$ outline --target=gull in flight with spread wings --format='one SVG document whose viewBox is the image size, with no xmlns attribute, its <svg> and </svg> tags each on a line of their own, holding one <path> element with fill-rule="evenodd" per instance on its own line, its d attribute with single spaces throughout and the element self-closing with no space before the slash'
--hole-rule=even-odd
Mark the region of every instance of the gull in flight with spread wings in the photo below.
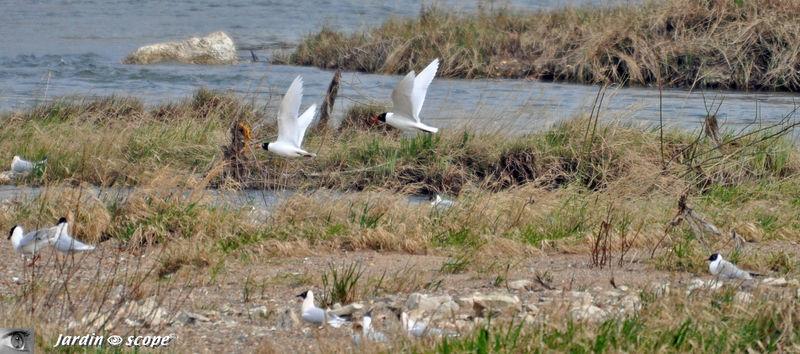
<svg viewBox="0 0 800 354">
<path fill-rule="evenodd" d="M 310 157 L 314 157 L 317 155 L 306 151 L 301 147 L 306 130 L 314 118 L 316 111 L 316 104 L 312 104 L 303 114 L 298 116 L 303 94 L 303 81 L 301 76 L 297 76 L 291 84 L 282 100 L 277 119 L 278 123 L 278 136 L 277 141 L 263 144 L 262 148 L 273 153 L 281 156 L 290 158 L 303 156 Z"/>
<path fill-rule="evenodd" d="M 386 112 L 379 115 L 378 120 L 398 129 L 408 131 L 424 131 L 430 133 L 436 133 L 439 129 L 422 123 L 419 115 L 425 99 L 428 88 L 434 78 L 439 65 L 439 60 L 435 59 L 424 69 L 417 76 L 413 70 L 406 75 L 397 85 L 392 93 L 392 99 L 393 103 L 392 112 Z"/>
</svg>

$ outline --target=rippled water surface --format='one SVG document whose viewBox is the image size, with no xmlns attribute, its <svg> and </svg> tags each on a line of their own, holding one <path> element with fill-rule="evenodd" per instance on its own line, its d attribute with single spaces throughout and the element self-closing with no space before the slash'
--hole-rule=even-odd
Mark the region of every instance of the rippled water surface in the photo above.
<svg viewBox="0 0 800 354">
<path fill-rule="evenodd" d="M 389 16 L 411 17 L 419 13 L 421 2 L 406 0 L 373 1 L 249 0 L 221 1 L 200 0 L 186 1 L 53 1 L 8 0 L 0 2 L 0 111 L 18 109 L 55 97 L 67 95 L 133 95 L 151 103 L 184 98 L 200 87 L 235 91 L 246 97 L 265 102 L 278 97 L 296 74 L 305 76 L 307 104 L 314 100 L 319 101 L 331 77 L 331 72 L 313 68 L 285 66 L 249 62 L 251 49 L 266 59 L 275 50 L 289 50 L 304 35 L 327 25 L 337 29 L 353 31 L 381 23 Z M 522 132 L 538 129 L 552 122 L 589 110 L 598 88 L 590 86 L 514 80 L 435 80 L 422 115 L 434 125 L 449 127 L 470 124 L 474 126 Z M 705 92 L 705 96 L 681 90 L 668 90 L 663 95 L 663 116 L 666 124 L 695 128 L 713 99 L 725 97 L 718 114 L 728 127 L 735 128 L 758 122 L 773 122 L 789 114 L 794 107 L 796 95 L 791 93 L 759 93 Z M 197 66 L 170 64 L 143 66 L 119 64 L 124 56 L 141 45 L 205 34 L 217 30 L 229 32 L 236 42 L 243 60 L 240 64 L 231 66 Z M 659 103 L 657 90 L 645 88 L 626 88 L 609 91 L 601 116 L 650 124 L 658 121 Z M 337 108 L 339 112 L 354 102 L 385 101 L 399 77 L 346 72 Z M 507 6 L 529 10 L 564 6 L 560 1 L 516 1 L 481 2 L 484 8 Z M 439 6 L 458 11 L 478 11 L 478 1 L 436 1 Z M 608 5 L 609 1 L 582 0 L 569 3 Z"/>
</svg>

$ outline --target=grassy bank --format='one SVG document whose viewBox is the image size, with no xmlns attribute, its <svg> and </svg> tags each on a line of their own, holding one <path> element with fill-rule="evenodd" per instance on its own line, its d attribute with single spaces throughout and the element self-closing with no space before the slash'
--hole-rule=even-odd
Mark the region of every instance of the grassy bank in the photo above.
<svg viewBox="0 0 800 354">
<path fill-rule="evenodd" d="M 800 3 L 793 1 L 708 1 L 671 0 L 609 8 L 580 7 L 528 13 L 508 10 L 470 15 L 453 14 L 445 10 L 425 9 L 417 19 L 392 19 L 376 28 L 348 35 L 326 28 L 305 38 L 292 54 L 276 57 L 277 62 L 380 73 L 404 74 L 413 69 L 418 70 L 435 57 L 442 58 L 438 76 L 464 78 L 496 77 L 527 78 L 585 83 L 610 83 L 683 87 L 704 87 L 795 91 L 800 89 L 800 62 L 796 54 L 800 48 L 800 25 L 795 20 L 800 14 Z"/>
<path fill-rule="evenodd" d="M 319 154 L 315 159 L 280 160 L 261 151 L 257 144 L 275 136 L 275 127 L 261 118 L 270 114 L 231 96 L 202 91 L 183 102 L 151 107 L 129 98 L 59 101 L 1 117 L 0 156 L 48 157 L 47 168 L 16 183 L 42 186 L 42 194 L 0 202 L 0 228 L 22 223 L 28 230 L 47 226 L 67 214 L 75 237 L 99 246 L 95 253 L 64 258 L 45 251 L 41 267 L 31 272 L 8 246 L 0 249 L 10 260 L 3 271 L 19 277 L 0 289 L 0 314 L 6 327 L 35 326 L 41 343 L 52 343 L 64 330 L 119 334 L 179 332 L 179 352 L 205 340 L 205 329 L 217 337 L 221 327 L 237 333 L 261 333 L 280 322 L 282 308 L 298 308 L 293 296 L 309 287 L 328 297 L 334 264 L 369 264 L 368 271 L 346 291 L 348 301 L 379 301 L 382 296 L 404 295 L 416 291 L 467 294 L 477 291 L 506 291 L 510 279 L 550 278 L 562 293 L 556 296 L 541 290 L 516 293 L 542 309 L 525 324 L 508 316 L 456 338 L 422 340 L 392 339 L 387 348 L 419 352 L 632 351 L 685 351 L 792 350 L 796 335 L 795 286 L 755 292 L 746 310 L 737 299 L 737 287 L 684 294 L 686 284 L 672 278 L 705 273 L 708 254 L 717 249 L 741 266 L 772 276 L 797 277 L 800 272 L 794 245 L 800 236 L 800 155 L 778 126 L 739 133 L 722 131 L 712 134 L 646 130 L 580 116 L 536 133 L 512 136 L 446 128 L 438 136 L 408 136 L 351 125 L 343 129 L 312 130 L 305 146 Z M 592 324 L 569 320 L 567 305 L 540 305 L 538 295 L 556 300 L 574 291 L 594 291 L 598 300 L 604 296 L 595 286 L 614 277 L 641 301 L 641 309 Z M 298 326 L 252 339 L 267 352 L 274 343 L 292 347 L 310 340 L 325 352 L 350 350 L 349 331 L 303 333 Z M 253 128 L 241 176 L 226 175 L 222 146 L 229 144 L 231 123 L 240 121 Z M 215 192 L 227 193 L 245 186 L 297 191 L 268 209 L 258 199 L 247 205 L 225 203 Z M 679 196 L 684 195 L 693 211 L 723 232 L 712 236 L 685 222 L 675 222 Z M 432 208 L 427 202 L 409 203 L 408 194 L 446 192 L 458 202 L 449 209 Z M 156 307 L 173 317 L 185 311 L 208 314 L 209 322 L 170 324 Z M 676 282 L 671 295 L 656 295 L 646 288 L 652 274 Z M 436 258 L 423 265 L 367 261 L 394 256 L 402 260 Z M 349 113 L 354 122 L 373 114 L 374 110 L 357 106 Z M 92 186 L 137 187 L 116 196 L 113 189 L 97 194 Z M 735 249 L 728 236 L 734 230 L 748 242 Z M 268 303 L 266 315 L 251 314 L 251 308 Z M 550 275 L 548 256 L 560 263 Z M 536 267 L 519 264 L 541 261 Z M 383 317 L 375 323 L 392 324 Z"/>
<path fill-rule="evenodd" d="M 274 139 L 276 130 L 273 122 L 261 118 L 269 115 L 239 99 L 222 94 L 200 91 L 194 97 L 183 102 L 146 108 L 135 99 L 113 97 L 88 100 L 62 100 L 1 117 L 5 127 L 0 135 L 0 156 L 21 155 L 29 159 L 50 158 L 46 169 L 23 180 L 23 184 L 45 185 L 59 182 L 88 183 L 98 186 L 138 186 L 168 175 L 185 186 L 254 187 L 276 189 L 309 189 L 324 188 L 343 191 L 378 190 L 386 189 L 411 194 L 447 193 L 456 195 L 467 189 L 498 191 L 529 184 L 550 189 L 572 186 L 594 191 L 619 186 L 663 184 L 676 191 L 704 194 L 715 188 L 734 188 L 743 184 L 777 180 L 795 176 L 800 169 L 800 154 L 784 136 L 792 126 L 788 124 L 754 128 L 746 132 L 719 131 L 697 135 L 685 131 L 671 130 L 663 132 L 598 121 L 581 115 L 540 132 L 511 136 L 500 133 L 485 133 L 462 129 L 445 129 L 442 134 L 410 137 L 383 131 L 356 128 L 311 131 L 304 146 L 318 154 L 318 158 L 288 160 L 276 157 L 260 149 L 260 143 Z M 252 127 L 242 155 L 242 175 L 236 177 L 223 173 L 227 162 L 222 148 L 230 143 L 230 126 L 236 122 Z M 352 120 L 366 120 L 371 111 L 354 106 Z"/>
<path fill-rule="evenodd" d="M 635 229 L 646 230 L 636 244 L 655 244 L 675 212 L 678 197 L 685 194 L 717 225 L 729 229 L 745 227 L 767 239 L 795 239 L 800 228 L 797 219 L 800 202 L 800 154 L 777 127 L 735 134 L 700 135 L 679 131 L 648 130 L 579 117 L 537 133 L 519 136 L 444 129 L 442 134 L 408 137 L 379 130 L 314 130 L 307 137 L 306 147 L 319 154 L 317 158 L 288 160 L 268 155 L 257 146 L 275 135 L 274 125 L 260 124 L 264 113 L 233 97 L 202 91 L 184 102 L 147 108 L 134 99 L 113 98 L 85 101 L 59 101 L 4 117 L 0 156 L 49 157 L 47 169 L 17 183 L 63 188 L 79 186 L 139 187 L 139 191 L 120 202 L 78 201 L 74 191 L 55 200 L 46 198 L 3 216 L 5 225 L 18 220 L 53 220 L 68 210 L 92 226 L 76 226 L 87 240 L 117 239 L 131 245 L 158 244 L 163 240 L 201 237 L 217 250 L 227 253 L 265 242 L 300 242 L 314 246 L 403 251 L 421 254 L 433 249 L 472 249 L 523 244 L 533 248 L 588 249 L 588 241 L 603 221 L 620 228 L 614 237 Z M 210 186 L 226 190 L 248 187 L 297 190 L 301 193 L 280 205 L 266 224 L 251 221 L 240 211 L 215 205 L 205 191 Z M 255 128 L 244 154 L 243 177 L 226 176 L 222 146 L 228 144 L 230 122 L 241 121 Z M 392 194 L 446 194 L 458 198 L 460 206 L 443 214 L 430 211 L 428 204 L 409 205 L 404 196 Z M 664 269 L 697 267 L 691 253 L 683 250 L 678 258 L 659 263 Z M 349 193 L 337 200 L 321 200 L 313 196 L 319 189 Z M 678 231 L 671 239 L 677 247 L 692 240 Z M 199 224 L 195 219 L 221 220 L 219 224 Z M 500 236 L 508 243 L 488 242 Z M 183 190 L 194 191 L 188 196 L 175 192 Z"/>
</svg>

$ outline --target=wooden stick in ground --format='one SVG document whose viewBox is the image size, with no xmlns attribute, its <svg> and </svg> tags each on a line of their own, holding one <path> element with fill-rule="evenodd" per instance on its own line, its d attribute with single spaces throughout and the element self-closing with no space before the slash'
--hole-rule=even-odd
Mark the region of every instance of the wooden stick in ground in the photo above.
<svg viewBox="0 0 800 354">
<path fill-rule="evenodd" d="M 223 146 L 223 154 L 227 164 L 225 173 L 226 177 L 232 178 L 237 181 L 243 181 L 247 171 L 248 156 L 245 153 L 249 146 L 249 143 L 252 138 L 251 129 L 247 123 L 240 121 L 233 124 L 230 129 L 231 141 L 228 146 Z"/>
<path fill-rule="evenodd" d="M 337 70 L 335 73 L 329 86 L 324 100 L 321 106 L 320 113 L 320 118 L 316 126 L 317 130 L 323 129 L 327 127 L 333 112 L 335 101 L 337 96 L 340 83 L 341 75 L 341 70 Z"/>
</svg>

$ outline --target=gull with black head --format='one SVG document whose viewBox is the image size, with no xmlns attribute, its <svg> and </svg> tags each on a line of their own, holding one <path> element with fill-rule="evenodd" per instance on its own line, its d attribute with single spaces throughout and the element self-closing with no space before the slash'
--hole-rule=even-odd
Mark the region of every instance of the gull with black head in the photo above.
<svg viewBox="0 0 800 354">
<path fill-rule="evenodd" d="M 709 272 L 713 275 L 723 279 L 732 279 L 747 280 L 752 279 L 753 276 L 760 276 L 760 274 L 750 272 L 742 270 L 732 263 L 723 259 L 719 253 L 714 253 L 708 258 L 709 264 Z"/>
<path fill-rule="evenodd" d="M 430 64 L 417 75 L 413 70 L 406 75 L 397 85 L 392 93 L 392 100 L 393 104 L 392 111 L 380 114 L 377 119 L 395 128 L 406 131 L 422 131 L 433 134 L 438 132 L 438 128 L 427 125 L 421 121 L 420 114 L 429 87 L 436 74 L 439 64 L 439 59 L 434 59 Z"/>
<path fill-rule="evenodd" d="M 304 321 L 318 325 L 322 325 L 326 323 L 332 327 L 338 328 L 347 322 L 345 319 L 330 313 L 316 306 L 314 302 L 314 296 L 312 291 L 308 290 L 296 296 L 303 299 L 301 310 L 301 317 Z"/>
<path fill-rule="evenodd" d="M 278 136 L 276 141 L 262 144 L 262 148 L 277 155 L 290 158 L 301 157 L 315 157 L 316 154 L 308 152 L 302 148 L 303 139 L 306 131 L 315 116 L 316 110 L 316 104 L 312 104 L 302 115 L 298 115 L 303 95 L 303 81 L 301 76 L 297 76 L 291 84 L 282 100 L 277 119 L 278 127 Z"/>
</svg>

